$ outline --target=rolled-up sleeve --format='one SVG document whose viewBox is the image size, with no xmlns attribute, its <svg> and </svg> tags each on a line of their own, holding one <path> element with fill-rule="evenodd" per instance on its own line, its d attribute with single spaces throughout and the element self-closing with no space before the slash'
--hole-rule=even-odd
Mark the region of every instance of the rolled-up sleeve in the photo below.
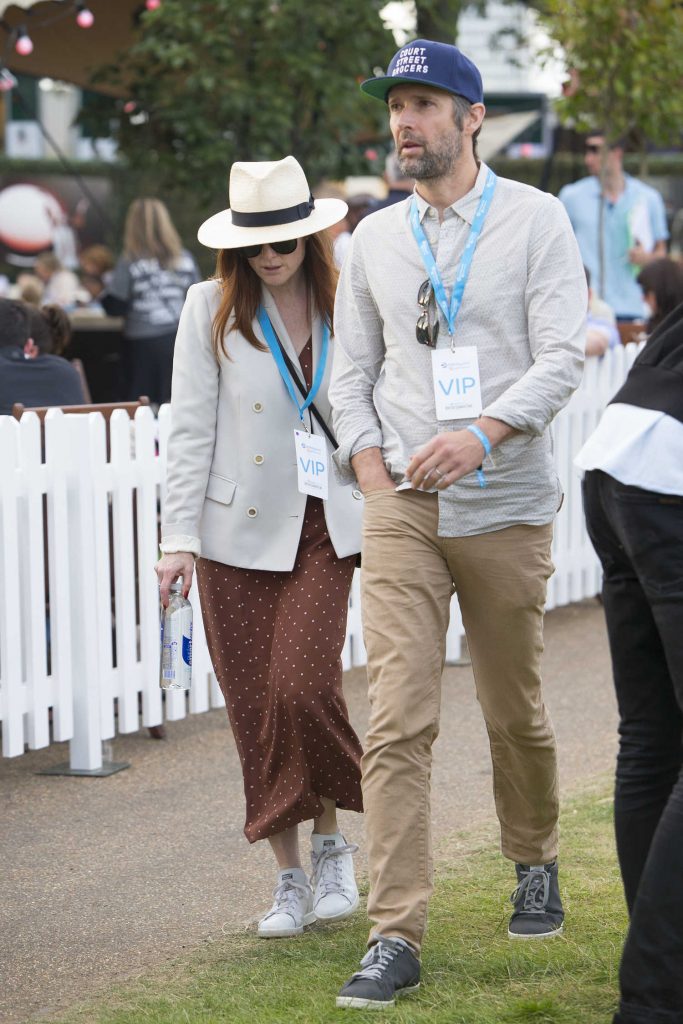
<svg viewBox="0 0 683 1024">
<path fill-rule="evenodd" d="M 334 429 L 338 444 L 334 459 L 342 478 L 348 479 L 353 476 L 349 459 L 364 449 L 382 446 L 382 430 L 373 397 L 374 388 L 384 362 L 383 322 L 368 286 L 362 242 L 362 231 L 353 236 L 340 278 L 335 305 L 335 335 L 333 368 L 329 394 L 333 410 Z"/>
<path fill-rule="evenodd" d="M 525 433 L 540 437 L 580 383 L 585 355 L 585 334 L 588 297 L 586 279 L 579 251 L 567 214 L 559 201 L 549 196 L 536 212 L 530 232 L 527 257 L 528 271 L 525 299 L 530 353 L 533 362 L 521 377 L 483 410 L 483 415 L 500 420 Z"/>
<path fill-rule="evenodd" d="M 215 444 L 220 371 L 211 346 L 211 316 L 206 285 L 201 284 L 190 287 L 181 315 L 175 345 L 171 398 L 172 423 L 168 449 L 167 474 L 167 489 L 162 536 L 164 540 L 180 536 L 198 539 L 200 522 Z"/>
</svg>

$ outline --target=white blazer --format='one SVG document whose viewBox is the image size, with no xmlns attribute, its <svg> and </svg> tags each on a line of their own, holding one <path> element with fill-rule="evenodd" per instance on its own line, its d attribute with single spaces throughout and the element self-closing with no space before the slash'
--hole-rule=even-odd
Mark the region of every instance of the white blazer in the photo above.
<svg viewBox="0 0 683 1024">
<path fill-rule="evenodd" d="M 228 329 L 226 344 L 229 358 L 222 354 L 217 365 L 211 344 L 211 328 L 221 293 L 215 280 L 191 286 L 181 315 L 175 346 L 172 385 L 172 425 L 168 451 L 167 488 L 161 543 L 179 550 L 200 550 L 204 557 L 237 567 L 286 572 L 294 567 L 303 524 L 306 496 L 298 491 L 294 433 L 301 421 L 270 351 L 259 352 L 238 331 Z M 359 552 L 363 499 L 358 487 L 340 482 L 331 457 L 332 447 L 326 439 L 330 469 L 329 497 L 324 506 L 327 528 L 337 556 L 342 557 Z M 264 288 L 261 298 L 278 336 L 296 368 L 299 360 L 270 293 Z M 331 410 L 327 396 L 332 364 L 332 342 L 323 379 L 314 403 L 327 423 L 331 425 Z M 312 336 L 314 373 L 320 356 L 322 340 L 322 321 L 314 318 Z M 306 411 L 305 425 L 317 434 L 323 433 L 317 421 Z M 264 339 L 257 319 L 253 323 L 256 338 Z"/>
</svg>

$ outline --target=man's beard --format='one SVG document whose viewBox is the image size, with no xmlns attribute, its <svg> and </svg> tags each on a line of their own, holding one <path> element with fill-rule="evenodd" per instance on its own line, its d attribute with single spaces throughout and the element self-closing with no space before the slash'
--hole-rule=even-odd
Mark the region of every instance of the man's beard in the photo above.
<svg viewBox="0 0 683 1024">
<path fill-rule="evenodd" d="M 423 143 L 423 150 L 420 156 L 398 156 L 399 165 L 403 174 L 418 181 L 432 180 L 444 177 L 451 171 L 458 160 L 463 150 L 462 137 L 460 133 L 456 131 L 450 136 L 443 137 L 435 147 L 429 149 Z"/>
</svg>

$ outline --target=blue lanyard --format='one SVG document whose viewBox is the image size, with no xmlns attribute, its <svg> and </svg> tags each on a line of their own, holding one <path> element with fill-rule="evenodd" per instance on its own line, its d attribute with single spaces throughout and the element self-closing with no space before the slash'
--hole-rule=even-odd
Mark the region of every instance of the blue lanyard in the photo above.
<svg viewBox="0 0 683 1024">
<path fill-rule="evenodd" d="M 448 326 L 449 336 L 453 337 L 455 323 L 462 301 L 475 249 L 491 204 L 496 185 L 497 178 L 494 172 L 489 169 L 485 184 L 456 274 L 450 306 L 448 304 L 445 288 L 435 261 L 427 238 L 420 222 L 419 210 L 416 197 L 413 197 L 411 208 L 411 224 L 414 236 L 418 244 L 424 264 L 432 284 L 436 300 L 444 315 Z"/>
<path fill-rule="evenodd" d="M 321 386 L 325 370 L 328 352 L 330 334 L 329 327 L 326 322 L 323 327 L 322 348 L 313 384 L 303 404 L 300 405 L 294 385 L 282 355 L 273 327 L 266 311 L 263 306 L 258 306 L 257 316 L 266 341 L 290 396 L 296 406 L 303 424 L 303 415 L 307 408 L 311 405 Z"/>
</svg>

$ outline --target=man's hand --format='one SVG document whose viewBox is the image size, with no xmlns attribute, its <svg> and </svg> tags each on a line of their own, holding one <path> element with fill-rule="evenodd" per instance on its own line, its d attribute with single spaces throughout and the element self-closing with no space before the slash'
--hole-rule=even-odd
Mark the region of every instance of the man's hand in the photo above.
<svg viewBox="0 0 683 1024">
<path fill-rule="evenodd" d="M 377 447 L 372 447 L 359 452 L 351 458 L 351 464 L 363 495 L 373 490 L 390 489 L 395 490 L 396 485 L 386 469 L 381 454 L 381 450 Z"/>
<path fill-rule="evenodd" d="M 659 240 L 651 251 L 646 250 L 638 241 L 633 247 L 628 250 L 628 259 L 631 264 L 641 267 L 655 260 L 666 256 L 666 243 Z"/>
<path fill-rule="evenodd" d="M 411 459 L 406 471 L 406 476 L 411 482 L 414 489 L 424 489 L 435 488 L 441 490 L 481 466 L 485 453 L 483 445 L 472 432 L 463 429 L 453 432 L 446 432 L 438 434 Z"/>
<path fill-rule="evenodd" d="M 486 454 L 483 444 L 472 431 L 465 428 L 457 431 L 439 433 L 428 442 L 411 460 L 406 471 L 406 476 L 411 482 L 414 489 L 428 489 L 434 487 L 440 491 L 480 467 Z M 501 421 L 482 416 L 475 424 L 486 436 L 493 447 L 518 431 Z"/>
<path fill-rule="evenodd" d="M 641 267 L 652 259 L 652 254 L 643 248 L 640 244 L 637 244 L 628 250 L 628 259 L 631 264 Z"/>
</svg>

